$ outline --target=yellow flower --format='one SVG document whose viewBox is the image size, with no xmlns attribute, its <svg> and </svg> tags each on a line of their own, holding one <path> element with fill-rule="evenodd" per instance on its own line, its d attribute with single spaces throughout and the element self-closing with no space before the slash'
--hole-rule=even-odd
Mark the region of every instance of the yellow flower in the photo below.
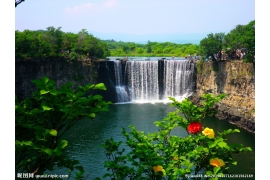
<svg viewBox="0 0 270 180">
<path fill-rule="evenodd" d="M 214 138 L 215 133 L 214 133 L 213 129 L 207 128 L 205 128 L 202 132 L 204 135 L 209 137 L 210 138 Z"/>
<path fill-rule="evenodd" d="M 224 161 L 222 159 L 214 158 L 212 159 L 210 159 L 210 164 L 215 167 L 221 167 L 225 165 Z"/>
<path fill-rule="evenodd" d="M 159 166 L 154 166 L 153 168 L 156 173 L 160 171 L 164 174 L 162 175 L 166 175 L 166 173 L 162 166 L 157 165 Z"/>
</svg>

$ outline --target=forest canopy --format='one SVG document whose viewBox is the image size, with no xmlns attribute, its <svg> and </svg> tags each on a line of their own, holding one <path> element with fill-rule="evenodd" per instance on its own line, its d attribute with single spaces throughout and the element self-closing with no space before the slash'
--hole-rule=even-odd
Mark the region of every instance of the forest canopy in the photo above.
<svg viewBox="0 0 270 180">
<path fill-rule="evenodd" d="M 22 32 L 15 30 L 15 54 L 16 58 L 28 59 L 33 58 L 41 58 L 64 57 L 72 60 L 89 59 L 104 59 L 110 56 L 121 56 L 123 57 L 128 56 L 151 57 L 185 57 L 189 55 L 193 56 L 195 53 L 203 57 L 213 56 L 216 53 L 221 50 L 228 51 L 226 50 L 244 49 L 251 60 L 255 55 L 255 20 L 245 25 L 238 25 L 227 34 L 223 33 L 211 33 L 201 40 L 199 45 L 190 43 L 184 44 L 179 44 L 168 42 L 151 42 L 150 40 L 145 44 L 141 44 L 133 42 L 129 42 L 117 41 L 113 39 L 102 40 L 89 33 L 86 29 L 83 29 L 77 34 L 70 32 L 63 32 L 60 27 L 56 28 L 52 26 L 48 27 L 44 30 L 38 30 L 34 31 L 30 30 L 25 30 Z"/>
</svg>

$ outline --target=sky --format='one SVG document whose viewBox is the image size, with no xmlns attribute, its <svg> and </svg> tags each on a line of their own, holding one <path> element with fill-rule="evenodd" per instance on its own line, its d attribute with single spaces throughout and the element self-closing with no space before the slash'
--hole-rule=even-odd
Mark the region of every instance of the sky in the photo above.
<svg viewBox="0 0 270 180">
<path fill-rule="evenodd" d="M 60 0 L 26 0 L 18 5 L 15 10 L 15 29 L 21 31 L 26 29 L 33 30 L 45 29 L 50 26 L 61 27 L 61 31 L 77 33 L 85 28 L 88 32 L 101 39 L 114 39 L 118 41 L 130 41 L 135 42 L 148 40 L 153 41 L 193 40 L 201 40 L 210 33 L 218 33 L 222 32 L 227 33 L 238 25 L 245 25 L 255 19 L 255 0 L 78 0 L 74 1 Z"/>
</svg>

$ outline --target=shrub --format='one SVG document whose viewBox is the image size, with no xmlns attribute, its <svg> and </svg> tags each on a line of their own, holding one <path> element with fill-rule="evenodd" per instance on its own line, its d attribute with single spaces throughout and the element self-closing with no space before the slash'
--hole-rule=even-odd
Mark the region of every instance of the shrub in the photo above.
<svg viewBox="0 0 270 180">
<path fill-rule="evenodd" d="M 177 110 L 168 114 L 168 116 L 161 121 L 156 121 L 155 124 L 159 128 L 158 132 L 151 133 L 147 134 L 136 130 L 132 125 L 130 127 L 131 131 L 129 132 L 122 128 L 122 135 L 126 137 L 125 147 L 128 147 L 128 153 L 125 148 L 120 148 L 121 142 L 117 142 L 112 138 L 108 139 L 101 146 L 104 148 L 107 159 L 103 166 L 109 171 L 102 178 L 109 177 L 112 179 L 171 179 L 190 179 L 190 177 L 204 177 L 217 176 L 212 179 L 217 179 L 227 173 L 230 164 L 236 165 L 238 163 L 232 159 L 232 154 L 247 151 L 251 151 L 251 148 L 245 147 L 241 144 L 233 144 L 229 145 L 226 141 L 226 134 L 241 132 L 237 129 L 230 129 L 223 132 L 219 133 L 208 127 L 203 127 L 203 121 L 206 116 L 214 115 L 217 111 L 212 108 L 215 104 L 225 97 L 223 93 L 216 97 L 211 94 L 206 94 L 201 97 L 204 100 L 200 106 L 195 105 L 188 99 L 179 102 L 172 98 L 169 99 L 173 101 L 172 105 L 178 108 Z M 175 128 L 179 126 L 186 130 L 189 136 L 181 137 L 171 135 L 171 131 Z"/>
<path fill-rule="evenodd" d="M 79 170 L 76 176 L 81 177 L 84 172 L 83 167 L 79 165 L 79 161 L 63 158 L 63 152 L 69 142 L 60 138 L 77 122 L 83 118 L 94 118 L 96 113 L 107 111 L 109 102 L 104 102 L 101 95 L 85 95 L 93 90 L 107 90 L 103 83 L 83 86 L 79 86 L 77 90 L 73 90 L 72 87 L 73 83 L 67 83 L 59 89 L 56 89 L 54 81 L 45 76 L 43 79 L 31 81 L 38 87 L 31 97 L 19 102 L 16 97 L 15 108 L 15 173 L 31 173 L 32 177 L 35 173 L 41 174 L 46 170 L 52 170 L 55 164 L 60 167 L 68 167 L 71 171 L 75 169 Z"/>
<path fill-rule="evenodd" d="M 202 73 L 202 69 L 203 59 L 201 59 L 197 62 L 196 67 L 197 73 L 200 74 Z"/>
</svg>

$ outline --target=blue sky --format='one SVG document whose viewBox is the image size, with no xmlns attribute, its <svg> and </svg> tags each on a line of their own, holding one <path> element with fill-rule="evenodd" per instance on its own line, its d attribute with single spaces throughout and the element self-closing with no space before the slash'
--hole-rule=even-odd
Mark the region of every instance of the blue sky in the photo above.
<svg viewBox="0 0 270 180">
<path fill-rule="evenodd" d="M 76 33 L 83 29 L 86 29 L 95 36 L 101 39 L 112 39 L 126 41 L 145 41 L 149 40 L 156 41 L 161 41 L 183 39 L 188 40 L 205 38 L 208 33 L 217 33 L 222 32 L 227 33 L 239 24 L 244 25 L 255 19 L 255 0 L 161 0 L 78 0 L 74 1 L 60 0 L 27 0 L 18 5 L 15 11 L 15 29 L 21 31 L 27 29 L 32 30 L 45 29 L 50 26 L 61 27 L 64 32 L 71 32 Z"/>
</svg>

